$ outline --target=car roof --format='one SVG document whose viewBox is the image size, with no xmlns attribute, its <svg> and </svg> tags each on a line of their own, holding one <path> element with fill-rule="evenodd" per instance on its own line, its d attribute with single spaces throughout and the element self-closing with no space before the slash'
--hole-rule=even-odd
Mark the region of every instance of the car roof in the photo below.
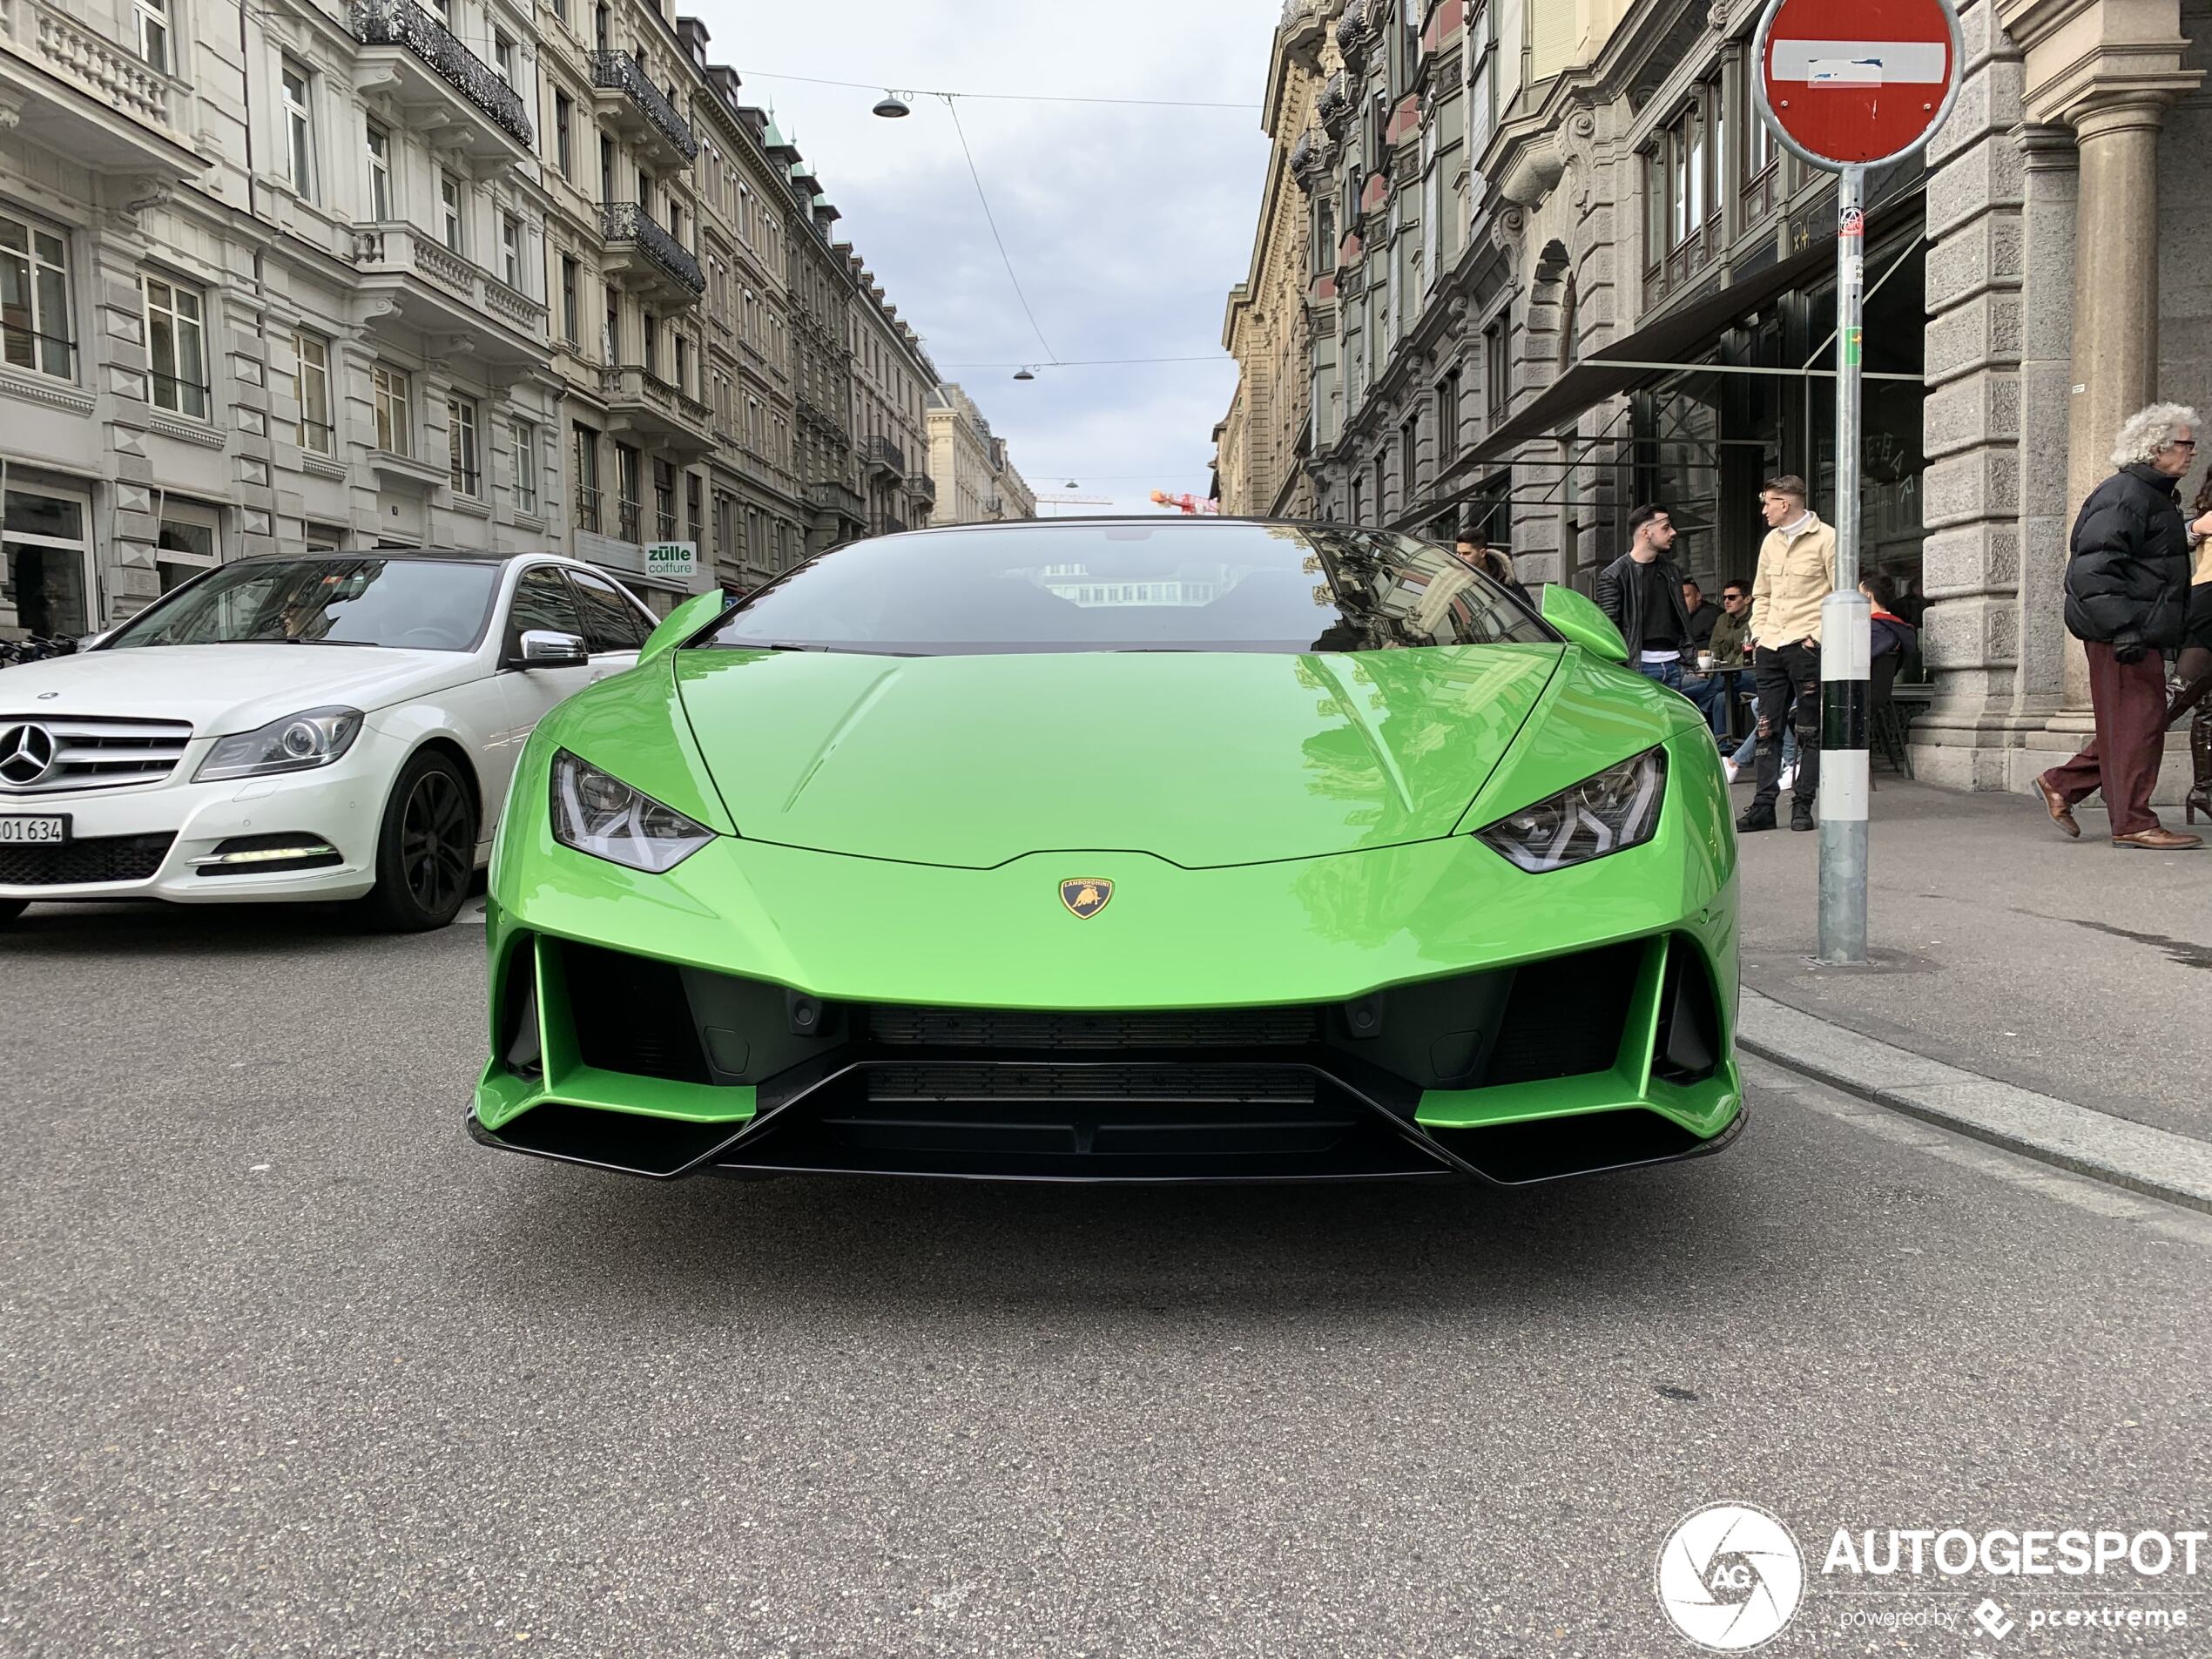
<svg viewBox="0 0 2212 1659">
<path fill-rule="evenodd" d="M 258 554 L 225 563 L 233 564 L 264 562 L 295 562 L 315 559 L 372 557 L 399 562 L 461 562 L 500 564 L 523 559 L 551 559 L 588 569 L 597 568 L 568 555 L 551 550 L 506 552 L 472 549 L 387 548 L 343 548 L 310 551 Z"/>
</svg>

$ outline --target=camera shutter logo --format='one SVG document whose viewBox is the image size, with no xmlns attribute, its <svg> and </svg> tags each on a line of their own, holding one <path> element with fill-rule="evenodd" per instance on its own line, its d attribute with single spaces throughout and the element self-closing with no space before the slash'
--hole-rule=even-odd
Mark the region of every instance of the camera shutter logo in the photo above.
<svg viewBox="0 0 2212 1659">
<path fill-rule="evenodd" d="M 1791 1623 L 1803 1595 L 1804 1572 L 1802 1553 L 1785 1525 L 1771 1513 L 1755 1506 L 1721 1502 L 1696 1510 L 1677 1523 L 1662 1548 L 1656 1579 L 1660 1603 L 1676 1629 L 1697 1645 L 1716 1652 L 1746 1652 L 1771 1640 Z"/>
<path fill-rule="evenodd" d="M 56 762 L 58 745 L 51 732 L 44 726 L 24 723 L 0 730 L 0 781 L 20 788 L 33 786 L 44 778 Z"/>
</svg>

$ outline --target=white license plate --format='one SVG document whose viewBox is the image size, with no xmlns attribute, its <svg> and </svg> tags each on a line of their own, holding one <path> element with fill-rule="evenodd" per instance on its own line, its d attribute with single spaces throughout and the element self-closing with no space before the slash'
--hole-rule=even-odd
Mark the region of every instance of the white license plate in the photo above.
<svg viewBox="0 0 2212 1659">
<path fill-rule="evenodd" d="M 56 845 L 65 843 L 70 838 L 70 819 L 65 816 L 0 816 L 0 846 L 22 845 Z"/>
</svg>

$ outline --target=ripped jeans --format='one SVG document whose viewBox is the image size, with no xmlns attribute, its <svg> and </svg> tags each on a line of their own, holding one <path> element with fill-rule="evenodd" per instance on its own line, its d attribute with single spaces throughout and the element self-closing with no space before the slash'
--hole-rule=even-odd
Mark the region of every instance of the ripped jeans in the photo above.
<svg viewBox="0 0 2212 1659">
<path fill-rule="evenodd" d="M 1817 794 L 1822 712 L 1821 655 L 1817 647 L 1793 644 L 1778 648 L 1757 647 L 1754 659 L 1757 695 L 1757 787 L 1752 806 L 1773 809 L 1778 797 L 1785 728 L 1795 731 L 1799 759 L 1793 790 L 1796 799 L 1811 805 Z"/>
</svg>

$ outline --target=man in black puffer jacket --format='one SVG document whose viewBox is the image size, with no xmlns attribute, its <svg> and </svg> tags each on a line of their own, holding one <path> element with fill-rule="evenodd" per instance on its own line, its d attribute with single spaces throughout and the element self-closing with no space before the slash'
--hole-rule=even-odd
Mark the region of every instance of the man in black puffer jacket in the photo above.
<svg viewBox="0 0 2212 1659">
<path fill-rule="evenodd" d="M 2119 470 L 2089 496 L 2075 524 L 2067 575 L 2065 617 L 2069 631 L 2085 643 L 2097 737 L 2074 759 L 2037 779 L 2037 788 L 2054 821 L 2070 836 L 2080 833 L 2072 809 L 2080 800 L 2102 789 L 2115 846 L 2178 851 L 2202 846 L 2202 839 L 2164 830 L 2150 806 L 2163 752 L 2167 703 L 2163 652 L 2182 645 L 2193 559 L 2178 496 L 2178 482 L 2194 465 L 2199 416 L 2189 408 L 2161 403 L 2140 412 L 2123 427 L 2114 457 Z"/>
</svg>

